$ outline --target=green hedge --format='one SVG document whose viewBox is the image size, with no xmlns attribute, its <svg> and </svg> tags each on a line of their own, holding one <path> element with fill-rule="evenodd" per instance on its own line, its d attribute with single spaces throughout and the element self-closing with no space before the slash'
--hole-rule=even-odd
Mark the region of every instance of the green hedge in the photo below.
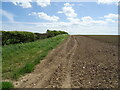
<svg viewBox="0 0 120 90">
<path fill-rule="evenodd" d="M 28 32 L 24 31 L 0 31 L 0 41 L 2 37 L 2 45 L 6 45 L 19 43 L 23 43 L 30 42 L 34 41 L 38 39 L 43 39 L 56 36 L 62 34 L 69 34 L 66 32 L 62 31 L 58 31 L 52 30 L 54 31 L 48 30 L 47 31 L 47 32 L 43 34 L 37 33 Z M 1 34 L 2 32 L 2 36 Z"/>
<path fill-rule="evenodd" d="M 47 29 L 47 33 L 46 31 L 48 39 L 49 37 L 53 37 L 61 34 L 68 34 L 68 33 L 64 31 L 60 31 L 52 30 L 54 31 L 48 30 Z"/>
<path fill-rule="evenodd" d="M 2 33 L 2 45 L 7 45 L 12 44 L 21 43 L 30 42 L 36 40 L 36 35 L 35 34 L 31 32 L 19 31 L 1 31 Z"/>
<path fill-rule="evenodd" d="M 35 33 L 35 34 L 37 37 L 37 39 L 43 39 L 47 38 L 47 34 L 46 33 L 40 34 L 42 33 Z"/>
</svg>

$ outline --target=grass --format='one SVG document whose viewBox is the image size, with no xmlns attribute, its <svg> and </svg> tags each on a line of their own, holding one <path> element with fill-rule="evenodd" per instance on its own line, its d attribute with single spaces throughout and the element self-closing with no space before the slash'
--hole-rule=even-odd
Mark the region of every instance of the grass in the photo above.
<svg viewBox="0 0 120 90">
<path fill-rule="evenodd" d="M 14 88 L 14 85 L 10 82 L 2 82 L 2 90 L 10 90 L 10 88 Z"/>
<path fill-rule="evenodd" d="M 26 43 L 22 44 L 18 44 L 3 46 L 2 49 L 2 59 L 3 57 L 2 64 L 2 78 L 5 79 L 18 79 L 20 76 L 26 74 L 24 73 L 29 73 L 33 71 L 36 64 L 40 63 L 40 59 L 41 61 L 49 52 L 50 51 L 63 41 L 66 39 L 67 39 L 68 35 L 59 35 L 55 37 L 54 37 L 41 40 L 40 40 L 33 42 Z"/>
</svg>

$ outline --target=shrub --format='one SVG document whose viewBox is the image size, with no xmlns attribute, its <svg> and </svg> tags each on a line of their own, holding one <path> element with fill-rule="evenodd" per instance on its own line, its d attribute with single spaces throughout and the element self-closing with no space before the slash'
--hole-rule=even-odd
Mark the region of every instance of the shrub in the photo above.
<svg viewBox="0 0 120 90">
<path fill-rule="evenodd" d="M 19 43 L 23 43 L 30 42 L 36 40 L 36 35 L 35 34 L 31 32 L 19 31 L 1 31 L 2 33 L 2 45 L 6 45 Z"/>
<path fill-rule="evenodd" d="M 61 34 L 68 34 L 68 33 L 64 31 L 60 31 L 52 30 L 54 31 L 47 30 L 47 33 L 46 31 L 48 39 L 49 37 L 53 37 Z"/>
<path fill-rule="evenodd" d="M 34 34 L 38 37 L 35 38 L 39 39 L 43 39 L 47 38 L 47 34 L 45 33 L 43 34 L 37 33 Z"/>
<path fill-rule="evenodd" d="M 0 33 L 0 41 L 2 38 L 2 45 L 6 45 L 19 43 L 23 43 L 30 42 L 34 41 L 38 39 L 43 39 L 56 36 L 62 34 L 68 34 L 68 33 L 64 31 L 60 31 L 52 30 L 54 31 L 47 30 L 47 32 L 43 34 L 37 33 L 28 32 L 24 31 L 1 31 L 0 32 L 2 32 L 2 36 Z"/>
</svg>

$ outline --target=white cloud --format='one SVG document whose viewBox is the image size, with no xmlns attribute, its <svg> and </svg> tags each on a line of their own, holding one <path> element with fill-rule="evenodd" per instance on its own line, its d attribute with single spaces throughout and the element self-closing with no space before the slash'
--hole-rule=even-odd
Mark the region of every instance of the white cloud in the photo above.
<svg viewBox="0 0 120 90">
<path fill-rule="evenodd" d="M 89 16 L 85 16 L 84 18 L 83 16 L 81 20 L 87 22 L 88 21 L 92 21 L 93 19 Z"/>
<path fill-rule="evenodd" d="M 98 0 L 98 3 L 101 4 L 118 4 L 119 0 Z"/>
<path fill-rule="evenodd" d="M 31 2 L 36 2 L 37 4 L 38 5 L 42 7 L 45 7 L 51 4 L 50 3 L 51 0 L 9 0 L 15 5 L 20 6 L 24 8 L 31 8 L 32 7 Z"/>
<path fill-rule="evenodd" d="M 76 14 L 74 9 L 73 9 L 71 4 L 67 3 L 65 3 L 63 8 L 62 11 L 58 11 L 58 13 L 63 13 L 64 14 L 68 17 L 73 17 L 71 18 L 76 17 L 77 17 L 77 14 Z"/>
<path fill-rule="evenodd" d="M 65 3 L 64 5 L 66 6 L 70 6 L 70 3 Z"/>
<path fill-rule="evenodd" d="M 72 6 L 75 4 L 65 3 L 63 9 L 62 7 L 62 11 L 58 11 L 58 13 L 62 13 L 65 14 L 66 18 L 67 16 L 67 20 L 68 20 L 73 24 L 77 24 L 81 21 L 77 18 L 77 13 L 75 13 L 75 11 Z"/>
<path fill-rule="evenodd" d="M 7 17 L 10 22 L 15 22 L 14 17 L 14 15 L 4 10 L 0 9 L 0 15 Z"/>
<path fill-rule="evenodd" d="M 65 2 L 64 6 L 71 6 L 69 7 L 74 6 L 74 4 L 66 3 Z"/>
<path fill-rule="evenodd" d="M 50 0 L 36 0 L 37 4 L 42 7 L 46 7 L 46 6 L 50 5 Z"/>
<path fill-rule="evenodd" d="M 58 11 L 58 13 L 64 13 L 62 11 Z"/>
<path fill-rule="evenodd" d="M 118 14 L 114 14 L 110 13 L 110 14 L 104 16 L 104 18 L 109 19 L 118 19 Z"/>
<path fill-rule="evenodd" d="M 81 20 L 82 20 L 81 24 L 84 25 L 104 25 L 108 23 L 104 20 L 94 20 L 92 17 L 88 16 L 84 16 L 86 17 L 82 17 Z"/>
<path fill-rule="evenodd" d="M 58 21 L 59 19 L 59 17 L 55 16 L 50 16 L 43 12 L 37 12 L 39 13 L 33 12 L 30 14 L 28 15 L 34 15 L 40 18 L 41 19 L 47 20 L 50 21 Z"/>
<path fill-rule="evenodd" d="M 87 16 L 80 18 L 77 17 L 77 13 L 75 13 L 75 11 L 70 3 L 65 3 L 63 8 L 62 11 L 58 11 L 58 13 L 62 13 L 66 15 L 67 16 L 67 20 L 72 24 L 85 25 L 85 26 L 100 25 L 105 25 L 109 23 L 113 23 L 117 22 L 113 20 L 117 18 L 117 15 L 115 14 L 111 14 L 113 13 L 104 16 L 103 18 L 102 16 L 103 20 L 94 20 L 92 17 L 88 16 Z"/>
<path fill-rule="evenodd" d="M 90 22 L 94 25 L 96 24 L 97 25 L 106 25 L 108 23 L 106 21 L 102 20 L 94 20 Z"/>
<path fill-rule="evenodd" d="M 111 13 L 109 14 L 104 16 L 104 19 L 108 22 L 114 22 L 112 23 L 117 22 L 118 22 L 118 14 L 115 14 Z"/>
<path fill-rule="evenodd" d="M 66 7 L 66 5 L 63 9 L 63 12 L 66 16 L 71 17 L 76 17 L 77 15 L 72 7 Z"/>
<path fill-rule="evenodd" d="M 100 25 L 104 25 L 108 24 L 109 26 L 109 23 L 117 23 L 118 21 L 118 14 L 115 14 L 111 13 L 102 17 L 102 20 L 94 20 L 92 17 L 88 16 L 82 17 L 81 20 L 82 21 L 81 24 L 86 25 L 97 25 L 95 24 Z"/>
<path fill-rule="evenodd" d="M 80 23 L 80 19 L 76 18 L 67 18 L 70 22 L 72 24 L 79 24 Z"/>
<path fill-rule="evenodd" d="M 32 0 L 9 0 L 15 5 L 20 6 L 24 8 L 28 8 L 32 7 L 30 3 Z"/>
</svg>

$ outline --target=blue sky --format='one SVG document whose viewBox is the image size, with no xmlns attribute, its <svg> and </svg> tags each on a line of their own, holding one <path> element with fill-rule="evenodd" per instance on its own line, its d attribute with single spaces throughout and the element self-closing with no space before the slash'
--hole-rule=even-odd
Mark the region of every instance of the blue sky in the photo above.
<svg viewBox="0 0 120 90">
<path fill-rule="evenodd" d="M 106 2 L 102 0 L 98 3 L 99 2 L 50 2 L 49 0 L 43 3 L 39 2 L 29 2 L 29 0 L 26 2 L 18 2 L 14 0 L 14 3 L 13 1 L 9 2 L 2 2 L 2 8 L 0 9 L 2 17 L 2 30 L 15 30 L 36 32 L 43 33 L 48 29 L 53 30 L 51 29 L 58 30 L 64 30 L 70 33 L 71 34 L 104 34 L 111 35 L 109 34 L 115 35 L 113 34 L 118 34 L 118 23 L 117 25 L 118 19 L 118 6 L 116 2 L 112 2 L 114 0 L 109 0 L 110 2 Z"/>
</svg>

